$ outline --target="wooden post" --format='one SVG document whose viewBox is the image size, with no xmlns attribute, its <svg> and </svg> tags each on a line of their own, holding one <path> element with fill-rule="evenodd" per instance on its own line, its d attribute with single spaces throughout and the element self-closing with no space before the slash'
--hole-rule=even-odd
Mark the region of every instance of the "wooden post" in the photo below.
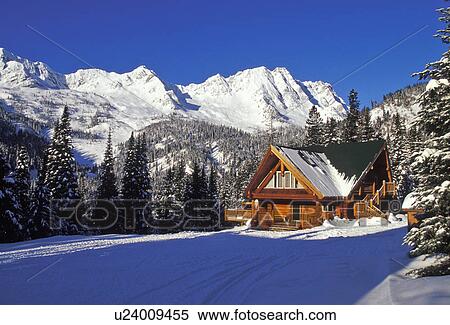
<svg viewBox="0 0 450 325">
<path fill-rule="evenodd" d="M 373 182 L 372 189 L 372 195 L 375 195 L 376 190 L 376 186 L 375 182 Z"/>
<path fill-rule="evenodd" d="M 382 184 L 383 193 L 383 197 L 386 197 L 386 182 L 387 181 L 383 180 L 383 186 Z"/>
</svg>

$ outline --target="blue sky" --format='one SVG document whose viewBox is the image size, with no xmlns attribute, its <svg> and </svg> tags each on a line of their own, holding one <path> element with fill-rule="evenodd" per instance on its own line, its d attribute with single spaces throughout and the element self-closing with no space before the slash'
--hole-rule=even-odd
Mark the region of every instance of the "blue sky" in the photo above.
<svg viewBox="0 0 450 325">
<path fill-rule="evenodd" d="M 68 73 L 87 66 L 30 29 L 28 25 L 65 47 L 93 66 L 111 71 L 126 72 L 142 64 L 154 70 L 167 82 L 183 84 L 202 81 L 213 74 L 219 73 L 226 76 L 246 68 L 264 65 L 270 68 L 286 66 L 296 78 L 302 80 L 321 80 L 334 83 L 397 43 L 402 43 L 334 86 L 338 94 L 346 99 L 350 88 L 358 89 L 362 104 L 369 104 L 371 99 L 380 100 L 383 94 L 417 81 L 410 74 L 422 69 L 424 64 L 440 57 L 445 47 L 432 36 L 440 26 L 435 9 L 447 5 L 443 0 L 391 0 L 363 1 L 359 0 L 285 1 L 205 1 L 177 1 L 171 0 L 131 1 L 50 1 L 46 0 L 32 1 L 3 0 L 1 5 L 2 17 L 0 21 L 0 45 L 18 55 L 47 63 L 57 71 Z M 406 36 L 418 33 L 405 40 Z"/>
</svg>

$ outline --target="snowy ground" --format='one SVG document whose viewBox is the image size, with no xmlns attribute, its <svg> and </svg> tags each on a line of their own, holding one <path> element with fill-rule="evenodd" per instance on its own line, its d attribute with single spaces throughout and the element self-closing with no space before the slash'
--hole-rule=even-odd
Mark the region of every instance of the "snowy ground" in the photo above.
<svg viewBox="0 0 450 325">
<path fill-rule="evenodd" d="M 411 263 L 420 264 L 419 260 L 410 260 L 407 256 L 407 248 L 400 245 L 406 231 L 405 222 L 398 222 L 386 226 L 374 225 L 366 227 L 336 223 L 304 231 L 286 232 L 271 232 L 248 230 L 242 227 L 215 233 L 187 233 L 147 236 L 123 236 L 117 235 L 90 237 L 75 236 L 50 238 L 21 243 L 0 245 L 0 303 L 5 304 L 192 304 L 344 304 L 363 303 L 389 304 L 450 303 L 450 277 L 412 279 L 404 276 Z"/>
</svg>

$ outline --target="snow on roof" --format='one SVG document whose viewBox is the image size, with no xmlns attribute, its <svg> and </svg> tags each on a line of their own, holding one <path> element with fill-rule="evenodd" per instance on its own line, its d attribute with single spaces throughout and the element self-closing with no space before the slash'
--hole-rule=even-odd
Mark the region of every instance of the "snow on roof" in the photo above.
<svg viewBox="0 0 450 325">
<path fill-rule="evenodd" d="M 342 172 L 336 169 L 324 153 L 284 147 L 277 147 L 278 150 L 291 161 L 312 184 L 318 190 L 325 196 L 333 197 L 334 196 L 347 196 L 353 187 L 357 179 L 355 175 L 347 176 Z"/>
</svg>

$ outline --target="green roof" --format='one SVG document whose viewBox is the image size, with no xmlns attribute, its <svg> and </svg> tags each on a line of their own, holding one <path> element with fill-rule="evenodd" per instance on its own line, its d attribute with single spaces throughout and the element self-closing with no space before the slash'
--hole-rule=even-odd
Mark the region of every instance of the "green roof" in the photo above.
<svg viewBox="0 0 450 325">
<path fill-rule="evenodd" d="M 337 144 L 330 144 L 326 146 L 312 146 L 300 148 L 300 149 L 313 152 L 321 152 L 325 154 L 335 168 L 349 176 L 355 175 L 356 177 L 360 177 L 363 172 L 376 157 L 386 142 L 383 140 L 374 140 L 376 141 L 343 143 Z"/>
</svg>

